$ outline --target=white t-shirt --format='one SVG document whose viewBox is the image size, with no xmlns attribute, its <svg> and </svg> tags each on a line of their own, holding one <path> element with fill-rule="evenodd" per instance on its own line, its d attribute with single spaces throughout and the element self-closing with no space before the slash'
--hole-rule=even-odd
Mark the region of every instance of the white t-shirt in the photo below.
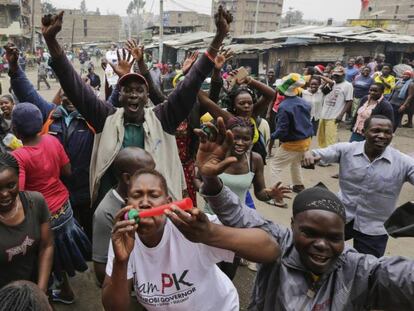
<svg viewBox="0 0 414 311">
<path fill-rule="evenodd" d="M 315 93 L 312 93 L 308 90 L 303 91 L 302 94 L 302 98 L 311 105 L 311 119 L 319 120 L 321 117 L 322 110 L 324 99 L 324 95 L 320 89 Z"/>
<path fill-rule="evenodd" d="M 336 119 L 343 109 L 347 101 L 353 100 L 353 87 L 351 83 L 347 81 L 344 81 L 338 84 L 335 83 L 331 92 L 325 96 L 324 104 L 322 108 L 321 119 Z"/>
<path fill-rule="evenodd" d="M 149 248 L 144 245 L 136 234 L 135 244 L 128 263 L 127 280 L 132 279 L 138 301 L 148 310 L 169 310 L 173 311 L 184 310 L 215 311 L 219 310 L 228 311 L 239 310 L 239 301 L 236 289 L 230 279 L 215 264 L 222 261 L 232 262 L 234 258 L 234 253 L 227 250 L 211 247 L 201 243 L 194 243 L 186 239 L 171 221 L 167 219 L 163 236 L 159 244 L 153 248 Z M 111 276 L 114 256 L 112 244 L 110 242 L 106 274 Z M 208 215 L 211 222 L 219 223 L 217 217 Z"/>
<path fill-rule="evenodd" d="M 110 86 L 115 86 L 117 83 L 119 78 L 117 74 L 115 74 L 111 66 L 108 64 L 105 69 L 105 73 L 107 81 Z M 111 50 L 107 51 L 105 56 L 106 56 L 107 61 L 112 63 L 113 64 L 117 64 L 118 60 L 116 50 Z"/>
</svg>

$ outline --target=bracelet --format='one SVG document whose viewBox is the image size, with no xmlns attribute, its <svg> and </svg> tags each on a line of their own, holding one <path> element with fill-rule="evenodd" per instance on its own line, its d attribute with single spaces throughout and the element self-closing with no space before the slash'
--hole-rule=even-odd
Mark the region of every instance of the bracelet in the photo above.
<svg viewBox="0 0 414 311">
<path fill-rule="evenodd" d="M 219 49 L 216 48 L 210 44 L 209 47 L 210 48 L 215 51 L 218 52 L 219 52 Z"/>
<path fill-rule="evenodd" d="M 214 57 L 207 51 L 205 51 L 205 54 L 210 60 L 211 61 L 214 63 Z"/>
</svg>

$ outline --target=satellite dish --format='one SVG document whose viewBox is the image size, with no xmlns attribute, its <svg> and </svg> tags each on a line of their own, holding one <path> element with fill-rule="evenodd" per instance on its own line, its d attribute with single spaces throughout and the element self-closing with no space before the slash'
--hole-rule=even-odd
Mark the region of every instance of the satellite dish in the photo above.
<svg viewBox="0 0 414 311">
<path fill-rule="evenodd" d="M 387 12 L 385 11 L 387 10 L 384 10 L 375 12 L 369 14 L 369 16 L 379 16 Z"/>
</svg>

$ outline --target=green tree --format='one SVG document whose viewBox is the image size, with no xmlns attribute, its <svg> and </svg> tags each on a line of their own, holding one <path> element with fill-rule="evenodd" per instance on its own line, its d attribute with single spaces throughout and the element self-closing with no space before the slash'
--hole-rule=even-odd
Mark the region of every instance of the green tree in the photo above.
<svg viewBox="0 0 414 311">
<path fill-rule="evenodd" d="M 42 14 L 55 14 L 57 12 L 57 8 L 53 6 L 50 2 L 46 1 L 41 3 L 41 8 Z"/>
<path fill-rule="evenodd" d="M 87 13 L 86 2 L 85 0 L 82 0 L 80 4 L 80 9 L 82 14 L 86 14 Z"/>
<path fill-rule="evenodd" d="M 282 23 L 289 26 L 302 24 L 303 22 L 303 12 L 299 10 L 295 10 L 291 7 L 290 6 L 288 11 L 282 19 Z"/>
</svg>

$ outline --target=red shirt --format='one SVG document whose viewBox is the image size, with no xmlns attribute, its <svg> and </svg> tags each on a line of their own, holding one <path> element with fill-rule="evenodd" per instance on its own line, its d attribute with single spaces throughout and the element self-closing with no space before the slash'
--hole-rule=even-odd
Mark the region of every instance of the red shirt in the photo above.
<svg viewBox="0 0 414 311">
<path fill-rule="evenodd" d="M 42 135 L 39 143 L 34 146 L 24 146 L 12 152 L 19 164 L 19 187 L 20 191 L 28 190 L 40 192 L 44 197 L 51 213 L 55 212 L 62 207 L 69 197 L 69 193 L 60 179 L 61 168 L 69 162 L 69 159 L 65 152 L 63 147 L 57 139 L 50 135 Z"/>
</svg>

